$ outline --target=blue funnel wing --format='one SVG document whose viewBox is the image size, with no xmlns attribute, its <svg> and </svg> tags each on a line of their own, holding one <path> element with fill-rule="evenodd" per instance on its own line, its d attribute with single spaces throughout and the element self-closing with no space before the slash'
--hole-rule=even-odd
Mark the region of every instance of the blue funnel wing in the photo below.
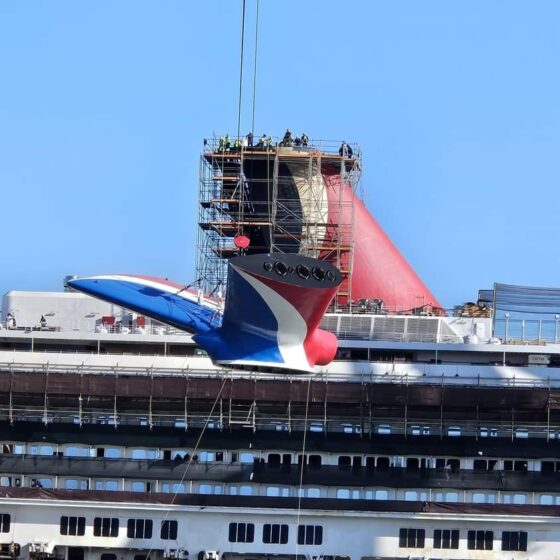
<svg viewBox="0 0 560 560">
<path fill-rule="evenodd" d="M 203 333 L 217 327 L 221 324 L 221 316 L 220 307 L 217 302 L 201 298 L 197 294 L 178 285 L 163 279 L 142 276 L 126 275 L 106 275 L 72 280 L 67 283 L 76 290 L 142 314 L 179 329 L 194 333 Z"/>
</svg>

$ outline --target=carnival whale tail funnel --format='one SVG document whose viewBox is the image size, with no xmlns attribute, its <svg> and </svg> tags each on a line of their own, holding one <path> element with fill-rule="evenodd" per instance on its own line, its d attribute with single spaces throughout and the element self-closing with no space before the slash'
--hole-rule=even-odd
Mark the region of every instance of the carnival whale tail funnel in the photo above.
<svg viewBox="0 0 560 560">
<path fill-rule="evenodd" d="M 337 347 L 337 339 L 332 333 L 321 330 L 318 326 L 342 279 L 340 272 L 332 264 L 299 255 L 277 254 L 257 254 L 233 258 L 229 261 L 226 303 L 221 327 L 195 336 L 195 340 L 220 364 L 251 365 L 307 371 L 313 371 L 314 366 L 328 364 L 334 357 Z"/>
<path fill-rule="evenodd" d="M 227 290 L 223 313 L 220 302 L 203 296 L 195 291 L 169 281 L 152 277 L 129 275 L 110 275 L 75 279 L 68 282 L 71 287 L 92 296 L 127 308 L 175 327 L 195 334 L 194 340 L 206 351 L 215 363 L 241 367 L 246 366 L 312 372 L 315 365 L 326 365 L 335 357 L 337 340 L 334 334 L 317 328 L 342 279 L 341 272 L 330 263 L 298 255 L 276 254 L 257 254 L 236 257 L 229 260 Z"/>
</svg>

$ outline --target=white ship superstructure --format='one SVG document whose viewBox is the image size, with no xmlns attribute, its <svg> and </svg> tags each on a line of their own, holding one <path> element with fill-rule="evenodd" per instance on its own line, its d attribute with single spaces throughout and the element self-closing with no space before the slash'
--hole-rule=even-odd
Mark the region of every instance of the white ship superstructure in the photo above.
<svg viewBox="0 0 560 560">
<path fill-rule="evenodd" d="M 73 292 L 56 294 L 10 292 L 4 297 L 4 318 L 10 311 L 16 321 L 0 330 L 0 422 L 3 427 L 0 463 L 0 541 L 4 557 L 53 559 L 236 558 L 450 558 L 557 558 L 560 499 L 558 440 L 560 436 L 560 353 L 554 320 L 540 324 L 541 340 L 495 339 L 488 317 L 328 313 L 322 325 L 339 335 L 338 358 L 309 376 L 248 372 L 215 367 L 187 335 Z M 511 320 L 506 328 L 511 332 L 521 332 Z"/>
</svg>

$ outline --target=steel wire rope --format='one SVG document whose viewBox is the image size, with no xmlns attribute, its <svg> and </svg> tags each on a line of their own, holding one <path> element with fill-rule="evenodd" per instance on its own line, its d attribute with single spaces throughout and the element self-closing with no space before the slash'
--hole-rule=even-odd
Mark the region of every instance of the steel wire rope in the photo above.
<svg viewBox="0 0 560 560">
<path fill-rule="evenodd" d="M 192 452 L 184 472 L 178 484 L 179 485 L 183 484 L 184 481 L 192 463 L 207 427 L 210 419 L 220 398 L 226 382 L 227 378 L 225 375 L 222 384 L 210 411 L 205 421 L 204 425 L 192 451 Z M 174 504 L 179 493 L 177 490 L 173 495 L 172 499 L 167 509 L 164 517 L 160 524 L 160 529 L 163 528 L 164 523 L 167 521 L 171 512 L 171 508 Z M 151 547 L 145 557 L 146 560 L 150 560 L 150 555 L 154 549 Z"/>
<path fill-rule="evenodd" d="M 240 137 L 241 114 L 242 100 L 243 69 L 244 55 L 244 34 L 245 26 L 246 4 L 246 0 L 243 0 L 242 11 L 241 43 L 240 60 L 239 92 L 238 107 L 238 115 L 237 136 L 238 141 Z"/>
<path fill-rule="evenodd" d="M 299 532 L 301 508 L 303 478 L 305 462 L 305 453 L 306 447 L 307 429 L 309 405 L 310 390 L 313 373 L 309 377 L 306 399 L 305 415 L 304 420 L 304 429 L 302 447 L 302 458 L 300 468 L 300 477 L 298 491 L 298 500 L 296 524 L 296 542 L 295 559 L 298 560 L 299 546 Z"/>
<path fill-rule="evenodd" d="M 260 0 L 256 0 L 256 11 L 255 34 L 254 58 L 253 75 L 253 88 L 252 111 L 252 121 L 251 132 L 254 136 L 255 121 L 256 101 L 256 87 L 257 71 L 258 49 L 258 39 L 259 17 L 259 6 Z"/>
</svg>

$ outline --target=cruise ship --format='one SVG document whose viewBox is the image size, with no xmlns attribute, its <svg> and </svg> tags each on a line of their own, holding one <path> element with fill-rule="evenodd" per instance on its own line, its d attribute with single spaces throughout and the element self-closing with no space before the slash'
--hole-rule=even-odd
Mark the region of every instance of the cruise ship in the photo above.
<svg viewBox="0 0 560 560">
<path fill-rule="evenodd" d="M 560 559 L 560 347 L 557 291 L 497 284 L 451 310 L 444 310 L 359 200 L 361 153 L 358 145 L 294 139 L 229 142 L 226 137 L 206 139 L 201 157 L 196 283 L 175 288 L 166 280 L 137 277 L 97 277 L 120 286 L 134 284 L 134 299 L 107 294 L 92 298 L 80 277 L 68 277 L 61 292 L 8 292 L 3 298 L 0 337 L 0 556 L 9 560 L 221 560 Z M 308 362 L 243 354 L 260 318 L 254 300 L 245 301 L 232 287 L 231 268 L 258 258 L 275 286 L 291 274 L 298 291 L 310 282 L 324 282 L 329 266 L 338 272 L 318 331 L 336 335 L 335 360 Z M 239 346 L 236 359 L 227 359 L 185 320 L 184 302 L 206 309 L 212 322 L 226 298 L 222 332 L 229 308 Z M 138 295 L 164 302 L 174 313 L 141 302 Z M 308 268 L 301 259 L 313 259 L 317 266 Z M 278 329 L 292 327 L 278 319 Z"/>
</svg>

